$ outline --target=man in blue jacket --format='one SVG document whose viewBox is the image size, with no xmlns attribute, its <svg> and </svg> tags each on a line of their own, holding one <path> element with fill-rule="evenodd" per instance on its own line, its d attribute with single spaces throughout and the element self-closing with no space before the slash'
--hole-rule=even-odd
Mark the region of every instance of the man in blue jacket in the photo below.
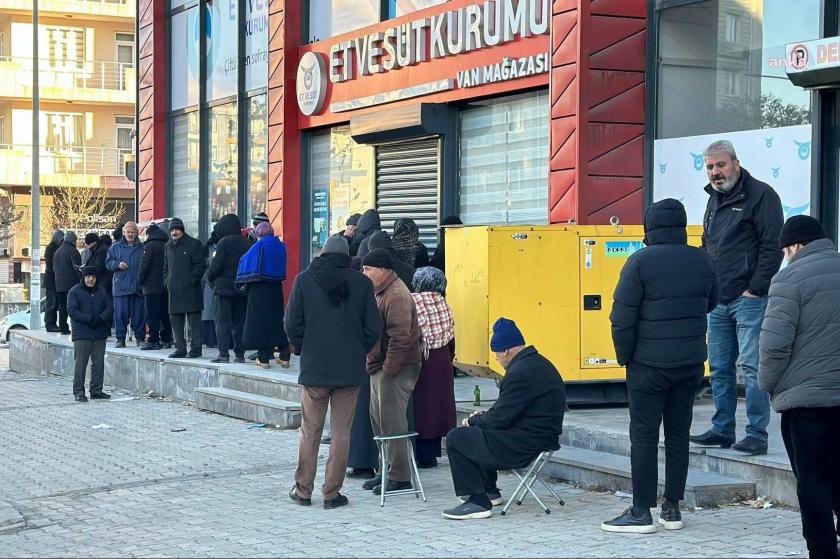
<svg viewBox="0 0 840 559">
<path fill-rule="evenodd" d="M 110 395 L 103 392 L 104 374 L 104 359 L 106 343 L 113 317 L 113 308 L 111 300 L 104 288 L 97 283 L 97 268 L 93 266 L 85 266 L 82 270 L 83 280 L 68 292 L 68 311 L 71 320 L 75 362 L 73 389 L 75 400 L 79 402 L 87 402 L 84 385 L 88 360 L 91 364 L 90 399 L 109 399 Z"/>
<path fill-rule="evenodd" d="M 107 269 L 113 272 L 113 301 L 117 342 L 115 347 L 124 349 L 128 326 L 130 322 L 138 347 L 144 343 L 145 335 L 144 302 L 139 277 L 141 260 L 143 252 L 143 244 L 138 238 L 138 228 L 135 222 L 128 222 L 123 227 L 121 240 L 113 244 L 108 251 L 108 256 L 106 262 Z"/>
</svg>

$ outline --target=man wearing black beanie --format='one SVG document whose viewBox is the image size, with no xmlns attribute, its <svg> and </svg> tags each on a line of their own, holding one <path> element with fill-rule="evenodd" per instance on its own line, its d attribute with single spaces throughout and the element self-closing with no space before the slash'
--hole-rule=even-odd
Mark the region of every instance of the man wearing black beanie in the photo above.
<svg viewBox="0 0 840 559">
<path fill-rule="evenodd" d="M 784 442 L 797 483 L 797 491 L 801 514 L 803 531 L 810 557 L 837 557 L 837 535 L 833 515 L 837 513 L 835 499 L 840 493 L 840 461 L 837 456 L 840 428 L 840 361 L 837 357 L 840 339 L 840 255 L 817 219 L 801 215 L 790 218 L 781 229 L 780 242 L 788 265 L 776 274 L 770 284 L 768 306 L 761 329 L 758 380 L 760 388 L 770 394 L 772 409 L 782 414 L 781 429 Z"/>
<path fill-rule="evenodd" d="M 393 270 L 393 260 L 391 254 L 384 249 L 373 249 L 362 258 L 363 273 L 372 281 L 377 304 L 385 324 L 381 339 L 367 356 L 367 371 L 370 376 L 371 392 L 371 422 L 375 436 L 402 433 L 408 431 L 407 406 L 420 372 L 420 332 L 414 298 Z M 388 442 L 387 455 L 390 461 L 386 491 L 404 490 L 412 488 L 408 451 L 404 441 Z M 373 478 L 363 483 L 363 488 L 379 494 L 383 490 L 380 478 Z"/>
</svg>

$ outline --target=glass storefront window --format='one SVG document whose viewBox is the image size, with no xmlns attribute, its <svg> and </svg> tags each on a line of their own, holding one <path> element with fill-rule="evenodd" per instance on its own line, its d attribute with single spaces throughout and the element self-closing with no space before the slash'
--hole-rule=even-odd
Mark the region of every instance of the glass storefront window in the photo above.
<svg viewBox="0 0 840 559">
<path fill-rule="evenodd" d="M 427 8 L 445 3 L 450 0 L 391 0 L 391 2 L 396 2 L 396 8 L 395 17 L 399 17 L 408 14 Z"/>
<path fill-rule="evenodd" d="M 187 114 L 176 116 L 171 119 L 172 129 L 172 164 L 173 168 L 171 201 L 172 205 L 171 216 L 181 218 L 184 222 L 187 233 L 194 236 L 198 235 L 199 217 L 199 112 L 192 112 Z"/>
<path fill-rule="evenodd" d="M 309 0 L 309 23 L 308 38 L 309 42 L 315 42 L 371 25 L 380 21 L 380 0 Z"/>
<path fill-rule="evenodd" d="M 701 223 L 707 197 L 702 187 L 708 182 L 702 156 L 705 147 L 717 139 L 732 140 L 742 164 L 751 174 L 773 186 L 781 196 L 787 217 L 810 210 L 810 93 L 792 84 L 786 77 L 785 44 L 819 37 L 821 0 L 792 0 L 788 2 L 757 0 L 738 2 L 727 0 L 705 0 L 659 10 L 658 15 L 658 33 L 657 99 L 654 153 L 654 199 L 673 197 L 685 202 L 690 223 Z"/>
<path fill-rule="evenodd" d="M 346 219 L 353 213 L 361 213 L 374 206 L 375 151 L 372 146 L 357 143 L 351 139 L 349 127 L 342 126 L 323 132 L 314 133 L 309 136 L 310 153 L 310 197 L 311 203 L 310 240 L 310 255 L 316 257 L 329 236 L 344 229 Z"/>
<path fill-rule="evenodd" d="M 460 177 L 460 217 L 465 224 L 544 224 L 548 222 L 549 108 L 548 91 L 544 91 L 471 103 L 461 112 L 460 125 L 461 158 Z"/>
<path fill-rule="evenodd" d="M 239 35 L 237 23 L 238 17 L 238 9 L 237 0 L 215 0 L 207 5 L 208 16 L 207 65 L 207 99 L 211 102 L 236 94 L 238 86 L 237 72 L 238 40 Z"/>
<path fill-rule="evenodd" d="M 237 106 L 235 102 L 214 107 L 209 110 L 210 140 L 210 163 L 208 171 L 209 213 L 207 236 L 222 216 L 229 213 L 237 214 L 238 202 L 238 139 Z"/>
<path fill-rule="evenodd" d="M 251 90 L 267 86 L 268 66 L 268 0 L 252 0 L 246 3 L 246 19 L 244 27 L 245 39 L 245 74 L 246 90 Z"/>
<path fill-rule="evenodd" d="M 249 156 L 247 186 L 249 190 L 247 201 L 247 215 L 248 221 L 254 215 L 261 212 L 267 212 L 267 188 L 268 184 L 267 173 L 267 161 L 268 125 L 267 104 L 266 93 L 249 98 L 247 106 L 248 110 L 247 118 L 248 130 L 248 150 Z"/>
<path fill-rule="evenodd" d="M 170 73 L 171 83 L 171 109 L 176 110 L 198 104 L 199 99 L 199 88 L 198 84 L 199 70 L 198 41 L 198 8 L 194 7 L 177 14 L 171 18 L 171 63 Z"/>
</svg>

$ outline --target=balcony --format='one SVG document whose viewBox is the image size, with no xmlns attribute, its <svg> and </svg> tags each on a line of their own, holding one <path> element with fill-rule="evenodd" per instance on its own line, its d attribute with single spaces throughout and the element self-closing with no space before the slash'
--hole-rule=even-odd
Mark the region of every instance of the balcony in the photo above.
<svg viewBox="0 0 840 559">
<path fill-rule="evenodd" d="M 85 187 L 132 188 L 132 184 L 124 177 L 124 164 L 128 151 L 116 148 L 100 147 L 58 147 L 40 146 L 40 184 L 44 187 Z M 0 184 L 8 185 L 31 186 L 32 150 L 31 145 L 18 145 L 0 144 Z"/>
<path fill-rule="evenodd" d="M 136 71 L 132 64 L 104 61 L 87 61 L 53 60 L 41 59 L 39 71 L 41 99 L 69 101 L 94 104 L 131 104 L 135 103 L 136 81 Z M 32 99 L 33 58 L 0 57 L 0 98 Z M 74 0 L 83 3 L 89 0 Z"/>
<path fill-rule="evenodd" d="M 39 10 L 42 16 L 48 16 L 52 14 L 61 15 L 77 16 L 81 18 L 97 20 L 120 20 L 131 19 L 135 18 L 136 0 L 39 0 Z M 0 0 L 0 12 L 4 13 L 8 12 L 27 15 L 32 13 L 32 0 Z"/>
</svg>

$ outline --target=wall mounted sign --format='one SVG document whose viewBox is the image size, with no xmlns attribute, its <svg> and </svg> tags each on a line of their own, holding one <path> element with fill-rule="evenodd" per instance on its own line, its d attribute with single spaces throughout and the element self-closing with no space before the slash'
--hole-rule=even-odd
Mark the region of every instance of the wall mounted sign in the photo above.
<svg viewBox="0 0 840 559">
<path fill-rule="evenodd" d="M 484 48 L 497 46 L 525 37 L 547 34 L 551 17 L 549 0 L 488 0 L 480 4 L 470 5 L 375 32 L 333 45 L 329 52 L 329 77 L 333 83 L 345 82 L 363 76 L 387 72 L 430 60 L 467 53 Z"/>
<path fill-rule="evenodd" d="M 310 116 L 320 111 L 324 104 L 326 97 L 326 68 L 322 57 L 315 52 L 307 52 L 302 56 L 298 66 L 296 84 L 297 101 L 301 112 L 306 116 Z"/>
<path fill-rule="evenodd" d="M 814 88 L 834 86 L 840 83 L 840 37 L 829 37 L 821 39 L 788 44 L 786 46 L 786 73 L 789 79 L 796 85 L 807 88 Z"/>
</svg>

